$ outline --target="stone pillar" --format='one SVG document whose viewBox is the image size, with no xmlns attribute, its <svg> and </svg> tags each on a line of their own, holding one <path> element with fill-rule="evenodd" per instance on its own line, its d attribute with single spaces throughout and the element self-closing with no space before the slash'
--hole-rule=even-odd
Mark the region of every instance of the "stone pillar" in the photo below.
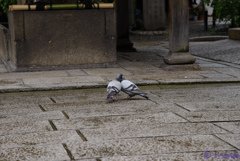
<svg viewBox="0 0 240 161">
<path fill-rule="evenodd" d="M 191 64 L 195 62 L 196 60 L 189 52 L 189 10 L 188 12 L 189 1 L 187 0 L 169 0 L 169 52 L 168 56 L 164 57 L 164 59 L 165 63 L 170 64 Z"/>
<path fill-rule="evenodd" d="M 128 11 L 129 7 L 128 0 L 116 0 L 115 3 L 116 14 L 117 22 L 117 38 L 118 36 L 117 43 L 117 49 L 120 50 L 133 50 L 132 45 L 133 47 L 133 43 L 130 41 L 129 36 L 129 13 Z"/>
<path fill-rule="evenodd" d="M 166 20 L 165 9 L 165 0 L 143 0 L 143 19 L 144 27 L 146 30 L 150 30 L 165 29 L 166 25 L 165 18 Z"/>
</svg>

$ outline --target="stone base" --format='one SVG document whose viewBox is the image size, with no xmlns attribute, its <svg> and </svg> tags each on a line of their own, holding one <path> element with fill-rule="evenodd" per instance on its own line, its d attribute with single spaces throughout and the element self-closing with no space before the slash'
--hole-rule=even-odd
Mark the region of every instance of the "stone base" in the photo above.
<svg viewBox="0 0 240 161">
<path fill-rule="evenodd" d="M 174 65 L 179 64 L 192 64 L 197 60 L 188 52 L 181 52 L 177 53 L 169 53 L 168 56 L 164 57 L 164 59 L 163 59 L 166 64 Z"/>
<path fill-rule="evenodd" d="M 240 40 L 240 28 L 232 28 L 228 30 L 229 39 L 238 40 Z"/>
<path fill-rule="evenodd" d="M 63 68 L 63 69 L 94 66 L 106 66 L 106 64 L 113 64 L 117 61 L 116 42 L 117 35 L 116 32 L 116 21 L 114 9 L 94 9 L 90 10 L 66 10 L 44 11 L 9 11 L 8 15 L 9 23 L 9 31 L 11 36 L 9 41 L 10 47 L 9 56 L 10 60 L 9 61 L 13 71 L 39 69 L 43 70 Z"/>
</svg>

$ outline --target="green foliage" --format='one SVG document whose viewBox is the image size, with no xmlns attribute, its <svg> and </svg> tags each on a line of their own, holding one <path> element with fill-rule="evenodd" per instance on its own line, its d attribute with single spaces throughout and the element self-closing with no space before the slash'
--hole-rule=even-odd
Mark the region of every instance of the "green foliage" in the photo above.
<svg viewBox="0 0 240 161">
<path fill-rule="evenodd" d="M 0 8 L 2 8 L 3 12 L 7 14 L 8 9 L 9 7 L 9 5 L 16 4 L 17 4 L 17 0 L 0 0 Z"/>
<path fill-rule="evenodd" d="M 206 5 L 207 4 L 209 4 L 214 8 L 215 14 L 217 19 L 227 22 L 227 21 L 231 21 L 231 27 L 240 27 L 240 0 L 213 0 L 211 4 L 211 1 L 209 0 L 205 0 Z"/>
</svg>

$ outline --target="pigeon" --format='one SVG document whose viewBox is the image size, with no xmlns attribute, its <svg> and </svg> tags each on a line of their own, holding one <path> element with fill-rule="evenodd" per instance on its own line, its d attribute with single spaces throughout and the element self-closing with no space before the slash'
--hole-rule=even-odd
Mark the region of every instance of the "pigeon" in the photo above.
<svg viewBox="0 0 240 161">
<path fill-rule="evenodd" d="M 134 83 L 130 81 L 125 79 L 122 74 L 117 74 L 119 75 L 115 78 L 120 82 L 121 82 L 121 90 L 125 93 L 129 95 L 127 98 L 128 99 L 129 99 L 134 96 L 137 95 L 139 95 L 147 99 L 148 99 L 148 98 L 147 94 L 140 90 Z"/>
<path fill-rule="evenodd" d="M 110 82 L 109 83 L 107 87 L 107 98 L 106 98 L 108 102 L 114 101 L 118 101 L 117 96 L 121 89 L 121 84 L 117 79 L 117 78 L 115 79 Z M 117 99 L 113 99 L 114 95 L 116 98 Z"/>
</svg>

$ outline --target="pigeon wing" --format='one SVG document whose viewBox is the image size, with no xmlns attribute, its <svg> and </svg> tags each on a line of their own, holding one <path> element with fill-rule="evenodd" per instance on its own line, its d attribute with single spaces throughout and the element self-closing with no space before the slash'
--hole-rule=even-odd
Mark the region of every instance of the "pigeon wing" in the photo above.
<svg viewBox="0 0 240 161">
<path fill-rule="evenodd" d="M 121 83 L 122 87 L 122 91 L 126 93 L 131 96 L 138 95 L 146 95 L 146 93 L 145 93 L 138 88 L 134 83 L 128 80 L 123 80 Z"/>
<path fill-rule="evenodd" d="M 114 80 L 110 82 L 109 83 L 107 89 L 107 99 L 109 98 L 113 98 L 111 97 L 115 96 L 120 92 L 121 88 L 121 83 L 119 81 L 115 80 Z"/>
</svg>

